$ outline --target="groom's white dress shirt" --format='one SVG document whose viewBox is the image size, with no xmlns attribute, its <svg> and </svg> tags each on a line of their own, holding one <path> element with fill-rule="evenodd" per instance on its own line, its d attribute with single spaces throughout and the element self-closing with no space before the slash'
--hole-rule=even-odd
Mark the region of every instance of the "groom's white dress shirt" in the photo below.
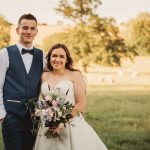
<svg viewBox="0 0 150 150">
<path fill-rule="evenodd" d="M 8 53 L 6 48 L 2 48 L 4 49 L 0 50 L 0 119 L 4 118 L 6 114 L 6 113 L 3 102 L 3 87 L 5 79 L 7 68 L 8 70 L 9 64 L 9 60 Z M 19 43 L 16 44 L 19 50 L 23 61 L 26 69 L 27 73 L 29 72 L 32 62 L 33 58 L 33 55 L 32 55 L 28 53 L 27 53 L 23 55 L 21 53 L 22 48 L 28 49 Z M 45 55 L 43 52 L 43 67 L 44 69 L 46 62 Z M 33 48 L 33 45 L 30 49 L 29 47 L 29 50 Z"/>
</svg>

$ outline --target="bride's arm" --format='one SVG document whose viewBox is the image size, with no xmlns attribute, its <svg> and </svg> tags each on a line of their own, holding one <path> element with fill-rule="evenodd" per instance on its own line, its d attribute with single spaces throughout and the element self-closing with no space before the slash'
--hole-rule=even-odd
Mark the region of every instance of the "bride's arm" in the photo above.
<svg viewBox="0 0 150 150">
<path fill-rule="evenodd" d="M 76 72 L 73 72 L 74 82 L 74 87 L 75 101 L 75 105 L 72 112 L 72 115 L 75 116 L 79 113 L 78 112 L 84 113 L 86 105 L 86 83 L 85 83 L 83 75 L 78 71 L 74 71 Z"/>
</svg>

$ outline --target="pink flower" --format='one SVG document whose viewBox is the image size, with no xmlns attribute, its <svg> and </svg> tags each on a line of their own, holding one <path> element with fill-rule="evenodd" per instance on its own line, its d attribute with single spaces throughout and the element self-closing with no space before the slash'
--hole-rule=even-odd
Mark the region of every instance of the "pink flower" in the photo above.
<svg viewBox="0 0 150 150">
<path fill-rule="evenodd" d="M 51 108 L 50 107 L 46 109 L 46 111 L 50 117 L 53 117 L 53 113 Z"/>
<path fill-rule="evenodd" d="M 51 96 L 46 96 L 45 99 L 46 101 L 50 101 L 51 100 Z"/>
<path fill-rule="evenodd" d="M 58 106 L 58 102 L 54 100 L 52 102 L 53 107 L 57 107 Z"/>
</svg>

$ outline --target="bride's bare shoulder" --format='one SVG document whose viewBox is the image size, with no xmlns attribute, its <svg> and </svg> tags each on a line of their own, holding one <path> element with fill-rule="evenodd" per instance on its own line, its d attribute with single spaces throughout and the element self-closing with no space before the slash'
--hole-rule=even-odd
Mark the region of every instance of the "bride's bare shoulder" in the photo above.
<svg viewBox="0 0 150 150">
<path fill-rule="evenodd" d="M 81 76 L 83 74 L 81 72 L 77 70 L 78 71 L 72 71 L 72 75 L 76 77 L 77 76 Z"/>
<path fill-rule="evenodd" d="M 51 77 L 51 72 L 43 72 L 41 78 L 42 81 L 45 81 L 50 75 Z"/>
<path fill-rule="evenodd" d="M 83 76 L 81 72 L 79 71 L 72 71 L 72 76 L 74 81 L 79 80 L 83 80 L 84 77 Z"/>
</svg>

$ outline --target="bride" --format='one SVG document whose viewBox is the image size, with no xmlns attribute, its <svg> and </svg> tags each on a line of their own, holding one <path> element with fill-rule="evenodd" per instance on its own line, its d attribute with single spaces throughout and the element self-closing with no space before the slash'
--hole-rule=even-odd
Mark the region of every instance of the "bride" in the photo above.
<svg viewBox="0 0 150 150">
<path fill-rule="evenodd" d="M 84 119 L 82 115 L 82 114 L 85 110 L 86 104 L 86 85 L 83 76 L 80 71 L 77 70 L 73 68 L 73 60 L 68 49 L 64 44 L 60 44 L 58 43 L 53 46 L 49 51 L 47 55 L 47 66 L 50 71 L 51 72 L 44 72 L 42 76 L 41 94 L 46 95 L 49 91 L 49 86 L 54 89 L 56 88 L 60 88 L 65 93 L 69 88 L 69 91 L 67 95 L 67 100 L 74 105 L 74 107 L 72 113 L 73 117 L 73 121 L 72 122 L 73 126 L 68 124 L 66 127 L 63 127 L 59 129 L 59 137 L 55 138 L 46 138 L 46 136 L 44 136 L 45 130 L 46 132 L 47 127 L 41 127 L 38 132 L 35 145 L 33 150 L 107 150 L 107 149 L 96 133 L 93 129 Z M 80 115 L 76 114 L 80 113 Z"/>
</svg>

